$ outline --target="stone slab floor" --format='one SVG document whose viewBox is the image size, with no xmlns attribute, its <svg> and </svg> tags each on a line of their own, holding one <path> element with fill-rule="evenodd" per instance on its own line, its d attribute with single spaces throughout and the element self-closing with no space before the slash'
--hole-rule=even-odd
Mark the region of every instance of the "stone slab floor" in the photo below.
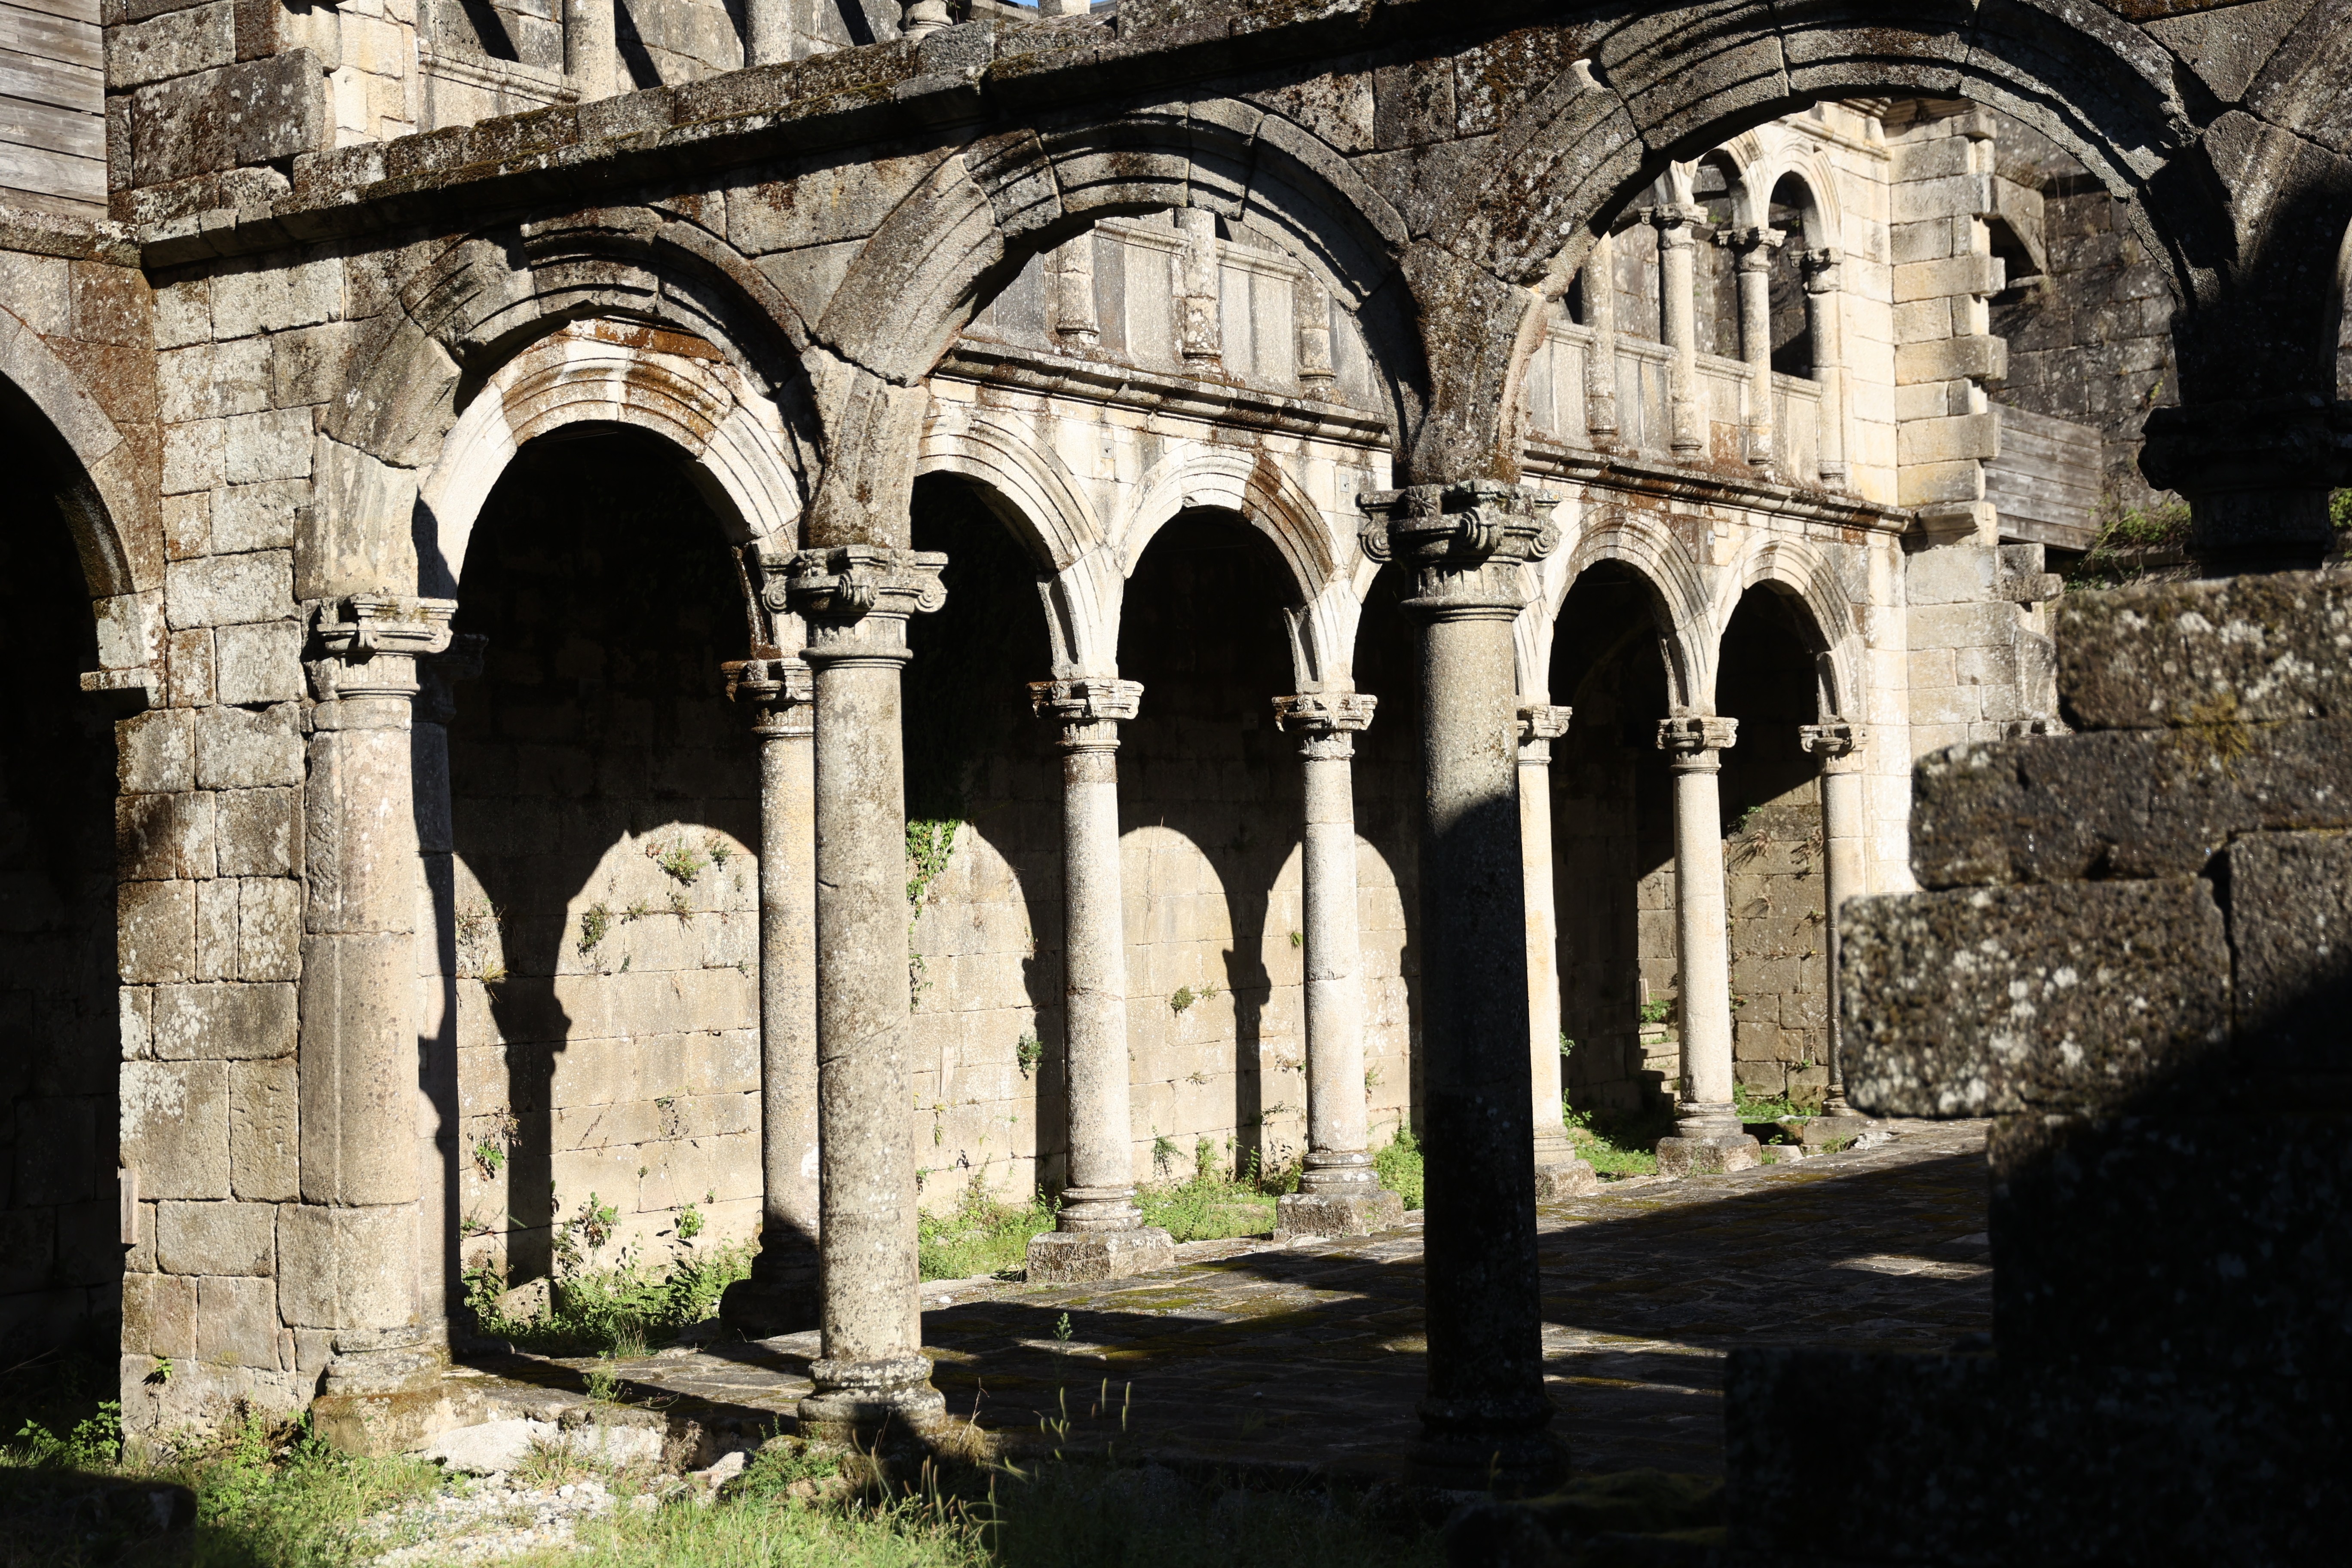
<svg viewBox="0 0 2352 1568">
<path fill-rule="evenodd" d="M 1595 1472 L 1643 1466 L 1713 1474 L 1722 1470 L 1721 1391 L 1727 1352 L 1744 1345 L 1809 1345 L 1856 1350 L 1936 1350 L 1990 1328 L 1983 1122 L 1890 1122 L 1891 1143 L 1724 1176 L 1625 1181 L 1541 1212 L 1548 1374 L 1577 1468 Z M 926 1284 L 924 1334 L 951 1409 L 1013 1442 L 1045 1440 L 1072 1448 L 1169 1460 L 1339 1470 L 1374 1480 L 1400 1473 L 1423 1377 L 1420 1215 L 1373 1238 L 1282 1247 L 1250 1241 L 1191 1244 L 1175 1270 L 1106 1285 L 1034 1288 L 990 1279 Z M 618 1364 L 633 1403 L 718 1426 L 789 1426 L 818 1338 L 813 1334 L 675 1349 Z M 515 1357 L 474 1364 L 552 1393 L 591 1363 Z"/>
</svg>

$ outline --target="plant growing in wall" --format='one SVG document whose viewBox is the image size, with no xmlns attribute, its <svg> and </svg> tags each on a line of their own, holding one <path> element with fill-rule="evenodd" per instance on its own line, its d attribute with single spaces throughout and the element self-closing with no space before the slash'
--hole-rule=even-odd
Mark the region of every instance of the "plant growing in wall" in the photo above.
<svg viewBox="0 0 2352 1568">
<path fill-rule="evenodd" d="M 1031 1077 L 1041 1063 L 1045 1048 L 1037 1036 L 1033 1033 L 1024 1035 L 1016 1044 L 1014 1057 L 1016 1067 L 1024 1079 Z"/>
<path fill-rule="evenodd" d="M 684 886 L 690 887 L 710 863 L 702 854 L 677 836 L 648 842 L 644 851 L 665 873 Z"/>
<path fill-rule="evenodd" d="M 605 904 L 600 901 L 583 913 L 577 950 L 583 957 L 592 954 L 610 932 L 614 921 L 614 911 Z"/>
</svg>

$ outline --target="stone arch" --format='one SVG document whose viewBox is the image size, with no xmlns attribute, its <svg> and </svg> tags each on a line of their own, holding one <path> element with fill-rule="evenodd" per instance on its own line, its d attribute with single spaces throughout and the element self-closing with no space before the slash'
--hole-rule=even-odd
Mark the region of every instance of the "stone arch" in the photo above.
<svg viewBox="0 0 2352 1568">
<path fill-rule="evenodd" d="M 1801 148 L 1790 147 L 1779 157 L 1759 166 L 1759 208 L 1768 217 L 1775 198 L 1792 183 L 1801 190 L 1804 201 L 1796 205 L 1801 217 L 1801 229 L 1789 235 L 1789 243 L 1814 250 L 1837 247 L 1844 228 L 1838 183 L 1823 157 Z"/>
<path fill-rule="evenodd" d="M 1517 476 L 1519 460 L 1517 395 L 1543 299 L 1562 290 L 1591 247 L 1596 224 L 1683 158 L 1817 100 L 1895 90 L 1970 97 L 2015 116 L 2052 137 L 2124 198 L 2185 299 L 2235 251 L 2240 225 L 2209 162 L 2179 152 L 2195 132 L 2176 85 L 2176 60 L 2141 30 L 2100 9 L 2031 0 L 1979 11 L 1967 26 L 1888 25 L 1883 7 L 1862 0 L 1829 0 L 1795 18 L 1757 6 L 1703 16 L 1681 6 L 1599 26 L 1580 40 L 1587 53 L 1503 129 L 1483 182 L 1467 182 L 1450 210 L 1433 216 L 1428 231 L 1471 277 L 1428 298 L 1430 350 L 1432 406 L 1405 460 L 1412 479 Z"/>
<path fill-rule="evenodd" d="M 615 341 L 635 330 L 646 350 L 725 369 L 730 404 L 773 405 L 754 421 L 773 432 L 782 468 L 799 473 L 814 468 L 823 436 L 801 357 L 808 337 L 796 310 L 756 269 L 703 228 L 634 207 L 465 237 L 446 247 L 399 287 L 397 303 L 354 358 L 366 373 L 322 420 L 318 453 L 317 579 L 305 591 L 326 595 L 439 580 L 452 563 L 410 561 L 434 550 L 441 522 L 422 511 L 420 491 L 459 419 L 477 405 L 490 381 L 540 341 L 585 321 L 605 322 Z M 752 534 L 774 522 L 777 506 L 741 508 L 759 483 L 716 487 Z M 659 430 L 656 395 L 640 384 L 634 421 Z"/>
<path fill-rule="evenodd" d="M 136 453 L 84 382 L 39 336 L 12 313 L 0 311 L 0 409 L 49 462 L 58 507 L 66 519 L 93 600 L 118 598 L 161 587 L 163 550 L 159 520 L 148 497 L 153 479 L 139 472 Z"/>
<path fill-rule="evenodd" d="M 895 525 L 896 501 L 911 483 L 917 425 L 925 410 L 919 386 L 976 310 L 1034 254 L 1064 242 L 1099 219 L 1200 207 L 1278 237 L 1356 316 L 1401 429 L 1419 414 L 1424 380 L 1410 279 L 1399 268 L 1410 243 L 1402 216 L 1331 148 L 1288 120 L 1237 100 L 1208 99 L 1096 125 L 1012 133 L 946 160 L 895 208 L 858 254 L 814 331 L 841 362 L 827 382 L 829 427 L 847 434 L 846 444 L 829 451 L 825 476 L 811 510 L 812 539 L 847 543 Z"/>
<path fill-rule="evenodd" d="M 1862 637 L 1843 574 L 1830 553 L 1810 541 L 1784 536 L 1766 536 L 1751 540 L 1718 584 L 1707 616 L 1713 642 L 1718 646 L 1747 592 L 1760 585 L 1784 593 L 1801 608 L 1801 619 L 1809 626 L 1821 667 L 1823 715 L 1860 719 Z"/>
<path fill-rule="evenodd" d="M 1202 447 L 1177 452 L 1150 472 L 1137 487 L 1115 539 L 1123 572 L 1130 575 L 1154 534 L 1182 510 L 1198 507 L 1218 508 L 1237 513 L 1271 541 L 1290 571 L 1292 594 L 1300 603 L 1314 601 L 1336 569 L 1340 546 L 1313 500 L 1273 457 L 1264 452 L 1221 447 Z"/>
<path fill-rule="evenodd" d="M 1627 509 L 1603 507 L 1596 522 L 1590 513 L 1570 545 L 1545 563 L 1538 595 L 1520 622 L 1517 647 L 1521 691 L 1532 693 L 1548 689 L 1551 624 L 1579 577 L 1597 563 L 1613 562 L 1630 568 L 1648 588 L 1672 706 L 1678 711 L 1704 711 L 1713 700 L 1716 638 L 1710 633 L 1710 601 L 1701 580 L 1668 529 L 1644 513 Z M 1530 617 L 1540 617 L 1540 626 L 1530 626 Z"/>
<path fill-rule="evenodd" d="M 926 426 L 917 462 L 916 474 L 955 473 L 986 487 L 1003 517 L 1046 572 L 1061 572 L 1105 542 L 1105 535 L 1083 486 L 1058 456 L 1030 439 L 1024 433 L 980 415 L 950 419 L 936 412 Z"/>
<path fill-rule="evenodd" d="M 446 434 L 438 461 L 420 486 L 416 505 L 420 592 L 454 597 L 462 576 L 466 547 L 482 506 L 517 451 L 527 442 L 576 423 L 630 425 L 664 437 L 688 458 L 689 474 L 735 542 L 787 551 L 796 547 L 800 494 L 772 405 L 751 391 L 708 343 L 608 321 L 572 324 L 533 343 L 490 375 Z"/>
</svg>

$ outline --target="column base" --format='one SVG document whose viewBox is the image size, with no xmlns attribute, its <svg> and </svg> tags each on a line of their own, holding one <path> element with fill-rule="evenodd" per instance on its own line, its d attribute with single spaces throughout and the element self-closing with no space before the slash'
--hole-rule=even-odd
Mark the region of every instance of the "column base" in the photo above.
<svg viewBox="0 0 2352 1568">
<path fill-rule="evenodd" d="M 1538 1164 L 1535 1173 L 1535 1194 L 1538 1202 L 1552 1202 L 1597 1194 L 1601 1184 L 1596 1170 L 1589 1162 L 1580 1157 L 1565 1161 Z"/>
<path fill-rule="evenodd" d="M 1121 1230 L 1058 1231 L 1033 1237 L 1027 1250 L 1027 1282 L 1056 1284 L 1093 1283 L 1171 1268 L 1175 1262 L 1175 1245 L 1167 1230 L 1155 1227 L 1138 1227 Z"/>
<path fill-rule="evenodd" d="M 1759 1143 L 1754 1137 L 1740 1133 L 1696 1137 L 1671 1137 L 1661 1139 L 1655 1150 L 1659 1173 L 1671 1176 L 1721 1174 L 1758 1167 L 1761 1163 Z"/>
<path fill-rule="evenodd" d="M 1279 1197 L 1275 1238 L 1277 1242 L 1304 1238 L 1365 1236 L 1401 1226 L 1403 1211 L 1401 1198 L 1394 1193 L 1374 1186 L 1351 1192 L 1298 1192 Z"/>
<path fill-rule="evenodd" d="M 1536 1496 L 1557 1489 L 1570 1475 L 1570 1455 L 1565 1440 L 1549 1429 L 1554 1411 L 1547 1397 L 1539 1409 L 1515 1408 L 1496 1410 L 1486 1421 L 1463 1411 L 1433 1412 L 1428 1401 L 1423 1405 L 1423 1434 L 1408 1450 L 1409 1477 L 1417 1485 L 1448 1490 L 1486 1492 L 1504 1498 Z"/>
<path fill-rule="evenodd" d="M 929 1361 L 919 1355 L 857 1363 L 818 1360 L 811 1365 L 816 1391 L 802 1400 L 796 1409 L 803 1436 L 827 1440 L 872 1442 L 891 1427 L 906 1433 L 922 1433 L 942 1425 L 947 1419 L 944 1395 L 929 1384 Z"/>
<path fill-rule="evenodd" d="M 756 1262 L 751 1276 L 730 1284 L 722 1295 L 718 1314 L 722 1322 L 751 1339 L 764 1339 L 820 1327 L 818 1277 L 814 1258 L 803 1270 L 775 1269 L 765 1279 Z"/>
</svg>

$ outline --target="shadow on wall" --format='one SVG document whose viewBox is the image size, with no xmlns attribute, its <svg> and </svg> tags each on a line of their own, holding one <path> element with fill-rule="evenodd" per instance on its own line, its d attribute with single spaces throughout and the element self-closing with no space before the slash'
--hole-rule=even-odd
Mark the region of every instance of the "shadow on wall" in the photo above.
<svg viewBox="0 0 2352 1568">
<path fill-rule="evenodd" d="M 719 664 L 742 655 L 748 632 L 740 579 L 724 535 L 672 449 L 648 437 L 583 426 L 591 438 L 535 442 L 519 456 L 485 506 L 467 561 L 458 628 L 488 637 L 483 676 L 460 687 L 449 742 L 457 876 L 452 910 L 459 1003 L 437 1048 L 456 1047 L 455 1105 L 443 1105 L 444 1126 L 457 1125 L 446 1204 L 451 1249 L 467 1265 L 500 1264 L 509 1284 L 550 1271 L 567 1221 L 596 1204 L 614 1209 L 614 1243 L 650 1242 L 686 1204 L 703 1211 L 716 1239 L 750 1239 L 759 1215 L 757 957 L 758 774 L 747 718 L 725 701 Z"/>
<path fill-rule="evenodd" d="M 1357 737 L 1353 778 L 1359 851 L 1360 909 L 1369 911 L 1375 900 L 1360 896 L 1370 886 L 1366 849 L 1383 866 L 1393 886 L 1398 927 L 1379 931 L 1367 922 L 1360 932 L 1360 967 L 1368 1077 L 1381 1072 L 1382 1040 L 1402 1042 L 1405 1057 L 1400 1081 L 1369 1082 L 1370 1142 L 1376 1148 L 1386 1142 L 1391 1121 L 1422 1131 L 1422 1050 L 1418 877 L 1421 787 L 1420 706 L 1415 630 L 1400 609 L 1404 574 L 1393 565 L 1381 569 L 1365 600 L 1358 628 L 1353 670 L 1357 689 L 1379 699 L 1375 722 Z"/>
<path fill-rule="evenodd" d="M 115 1217 L 121 1012 L 116 994 L 117 839 L 113 715 L 79 688 L 79 675 L 99 665 L 89 595 L 66 522 L 40 485 L 18 483 L 15 510 L 0 531 L 0 676 L 11 732 L 0 753 L 0 1357 L 8 1363 L 77 1342 L 112 1355 L 123 1261 Z M 140 796 L 126 795 L 121 846 L 131 875 L 166 879 L 183 873 L 178 814 L 139 812 Z M 0 462 L 19 479 L 47 466 L 9 432 L 0 429 Z"/>
<path fill-rule="evenodd" d="M 1062 1011 L 1061 780 L 1052 726 L 1032 716 L 1028 683 L 1052 674 L 1036 564 L 976 486 L 950 475 L 919 479 L 911 505 L 914 547 L 947 553 L 945 606 L 911 623 L 903 713 L 911 888 L 916 893 L 909 981 L 915 1010 L 913 1063 L 919 1099 L 935 1132 L 916 1139 L 927 1204 L 946 1198 L 945 1183 L 1007 1188 L 996 1195 L 1027 1199 L 1022 1163 L 1034 1160 L 1034 1190 L 1058 1190 L 1067 1148 L 1061 1054 L 1043 1043 L 1059 1040 Z M 945 862 L 912 854 L 919 839 L 929 858 L 947 844 Z"/>
<path fill-rule="evenodd" d="M 1158 827 L 1184 843 L 1151 854 L 1146 876 L 1125 889 L 1130 910 L 1144 908 L 1144 927 L 1129 926 L 1129 1029 L 1142 1080 L 1166 1077 L 1174 1117 L 1191 1103 L 1196 1117 L 1216 1113 L 1201 1089 L 1230 1077 L 1232 1158 L 1243 1169 L 1254 1153 L 1268 1169 L 1304 1151 L 1304 1037 L 1292 1007 L 1277 1041 L 1265 1038 L 1275 981 L 1265 959 L 1271 889 L 1299 843 L 1303 795 L 1294 742 L 1275 729 L 1271 700 L 1296 689 L 1283 616 L 1290 573 L 1263 536 L 1232 515 L 1202 510 L 1183 512 L 1153 537 L 1127 587 L 1121 624 L 1119 671 L 1145 687 L 1140 717 L 1128 726 L 1120 759 L 1120 820 L 1125 833 Z M 1158 1129 L 1189 1138 L 1223 1131 L 1214 1122 Z"/>
</svg>

